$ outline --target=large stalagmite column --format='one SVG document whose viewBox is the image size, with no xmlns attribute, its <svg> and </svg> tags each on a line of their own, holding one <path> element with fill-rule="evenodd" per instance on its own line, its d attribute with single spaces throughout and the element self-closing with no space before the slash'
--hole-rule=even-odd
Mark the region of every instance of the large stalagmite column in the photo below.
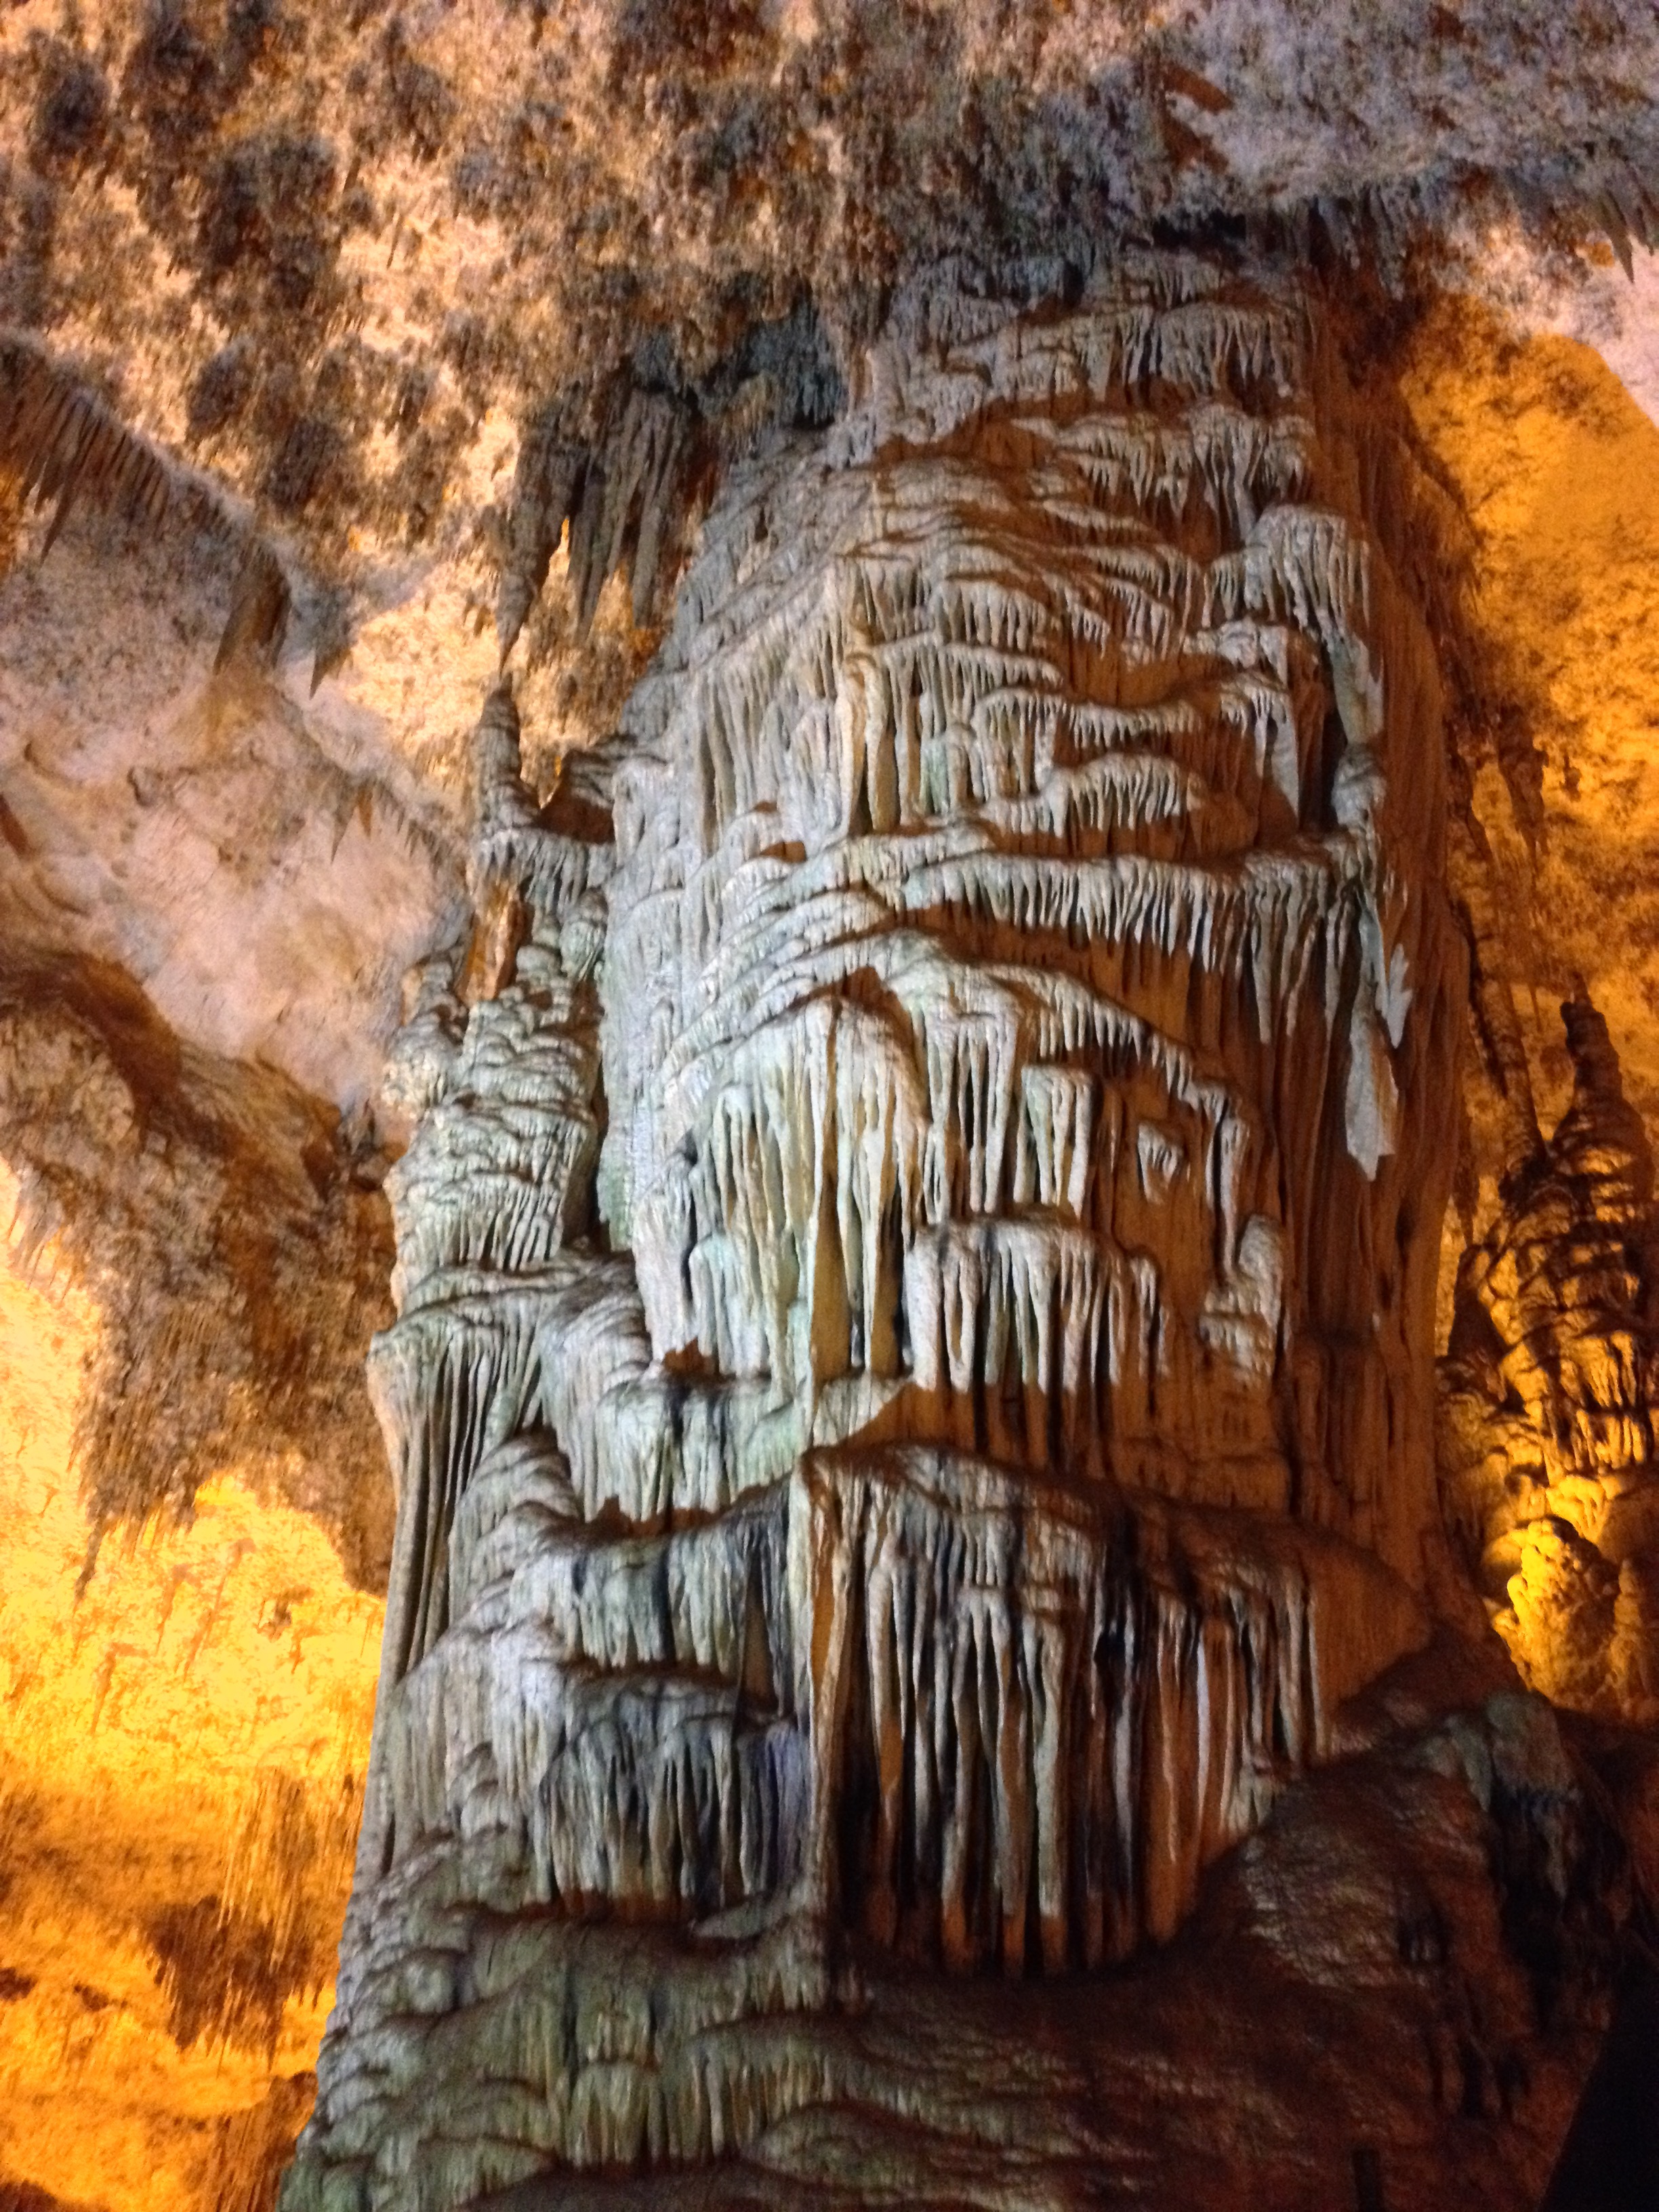
<svg viewBox="0 0 1659 2212">
<path fill-rule="evenodd" d="M 447 2209 L 561 2166 L 696 2160 L 837 2096 L 882 2097 L 836 2027 L 858 1959 L 896 1948 L 928 1970 L 1095 1971 L 1179 1923 L 1202 1870 L 1328 1742 L 1335 1705 L 1421 1636 L 1421 1544 L 1432 1519 L 1431 1316 L 1462 981 L 1440 885 L 1441 736 L 1428 643 L 1368 526 L 1351 404 L 1297 287 L 1166 254 L 1121 263 L 1076 305 L 1024 312 L 936 289 L 873 349 L 844 420 L 735 471 L 707 523 L 668 642 L 614 741 L 568 762 L 545 808 L 520 783 L 512 702 L 498 693 L 481 724 L 473 948 L 428 967 L 390 1079 L 422 1121 L 396 1177 L 400 1320 L 377 1346 L 373 1377 L 399 1483 L 399 1531 L 363 1847 L 318 2102 L 284 2203 Z"/>
</svg>

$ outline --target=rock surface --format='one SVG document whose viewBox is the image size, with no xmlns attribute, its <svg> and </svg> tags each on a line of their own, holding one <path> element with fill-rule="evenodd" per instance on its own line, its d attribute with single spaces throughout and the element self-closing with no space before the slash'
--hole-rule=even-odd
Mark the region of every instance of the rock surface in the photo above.
<svg viewBox="0 0 1659 2212">
<path fill-rule="evenodd" d="M 463 2205 L 538 2173 L 795 2140 L 818 2179 L 848 2100 L 908 2101 L 848 2039 L 850 1939 L 915 1962 L 923 2012 L 941 1970 L 1095 1971 L 1177 1930 L 1206 1864 L 1261 1824 L 1279 1790 L 1336 1747 L 1342 1703 L 1426 1635 L 1433 1287 L 1462 969 L 1439 882 L 1439 698 L 1427 639 L 1356 495 L 1367 431 L 1304 292 L 1168 254 L 1130 257 L 1077 302 L 1032 315 L 942 292 L 881 343 L 836 430 L 740 473 L 711 516 L 669 641 L 614 746 L 569 763 L 545 809 L 522 784 L 516 711 L 501 690 L 479 726 L 472 946 L 427 971 L 391 1079 L 419 1127 L 392 1177 L 400 1313 L 372 1369 L 400 1503 L 364 1836 L 318 2101 L 283 2202 Z M 947 2194 L 954 2153 L 916 2149 L 915 2200 Z M 1016 2132 L 1056 2127 L 1058 2086 L 1033 2077 Z M 605 2070 L 558 2024 L 599 2005 Z"/>
<path fill-rule="evenodd" d="M 311 2100 L 315 2050 L 329 2007 L 368 1745 L 382 1601 L 349 1581 L 340 1552 L 368 1574 L 390 1532 L 374 1513 L 378 1466 L 335 1456 L 352 1423 L 282 1401 L 236 1325 L 237 1290 L 206 1239 L 201 1156 L 173 1150 L 172 1214 L 186 1290 L 168 1305 L 161 1162 L 121 1205 L 122 1148 L 75 1095 L 71 1075 L 106 1107 L 118 1081 L 82 1031 L 56 1038 L 45 1006 L 27 1026 L 37 1061 L 56 1057 L 58 1093 L 50 1127 L 98 1164 L 93 1188 L 111 1207 L 92 1255 L 72 1232 L 43 1241 L 9 1172 L 0 1176 L 0 2200 L 38 2211 L 63 2204 L 173 2212 L 268 2201 Z M 143 1417 L 123 1434 L 110 1416 L 136 1352 Z M 127 1447 L 118 1461 L 76 1450 L 76 1430 L 94 1425 Z M 334 1350 L 333 1378 L 348 1397 L 362 1346 L 348 1332 Z M 320 1385 L 328 1374 L 299 1301 L 288 1319 Z M 174 1324 L 146 1338 L 141 1322 L 152 1301 Z M 89 1458 L 104 1480 L 87 1499 L 76 1478 Z M 201 1137 L 212 1097 L 189 1082 Z M 164 1441 L 176 1423 L 182 1457 L 169 1462 Z"/>
</svg>

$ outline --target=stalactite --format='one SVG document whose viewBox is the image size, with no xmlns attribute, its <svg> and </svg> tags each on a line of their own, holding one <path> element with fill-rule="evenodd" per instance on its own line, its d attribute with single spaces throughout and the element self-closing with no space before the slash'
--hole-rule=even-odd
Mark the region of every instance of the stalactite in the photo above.
<svg viewBox="0 0 1659 2212">
<path fill-rule="evenodd" d="M 46 556 L 76 505 L 88 506 L 142 533 L 154 533 L 175 517 L 218 539 L 234 557 L 229 609 L 216 653 L 221 668 L 240 654 L 270 659 L 280 649 L 289 615 L 290 592 L 283 568 L 270 546 L 229 509 L 222 492 L 121 422 L 114 411 L 68 368 L 52 358 L 31 335 L 0 328 L 0 468 L 15 477 L 21 498 L 54 507 L 41 552 Z"/>
</svg>

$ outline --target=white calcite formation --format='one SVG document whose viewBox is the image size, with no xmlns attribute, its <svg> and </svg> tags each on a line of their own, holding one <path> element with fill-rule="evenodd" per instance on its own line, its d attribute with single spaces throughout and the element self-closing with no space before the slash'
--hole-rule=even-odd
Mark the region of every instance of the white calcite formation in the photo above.
<svg viewBox="0 0 1659 2212">
<path fill-rule="evenodd" d="M 837 2029 L 866 2002 L 859 1964 L 895 1949 L 923 1972 L 1094 1970 L 1175 1930 L 1207 1863 L 1258 1823 L 1279 1788 L 1331 1747 L 1339 1704 L 1423 1636 L 1421 1541 L 1433 1520 L 1431 1312 L 1462 978 L 1440 887 L 1441 739 L 1431 652 L 1366 518 L 1382 459 L 1297 287 L 1152 255 L 1036 313 L 939 293 L 909 304 L 832 432 L 743 465 L 713 509 L 668 641 L 614 742 L 567 762 L 545 806 L 520 781 L 515 710 L 499 691 L 480 725 L 472 948 L 418 974 L 389 1085 L 419 1129 L 394 1176 L 399 1320 L 376 1346 L 372 1380 L 398 1480 L 399 1523 L 364 1836 L 317 2104 L 283 2204 L 447 2211 L 544 2172 L 709 2157 L 808 2109 L 889 2094 Z"/>
</svg>

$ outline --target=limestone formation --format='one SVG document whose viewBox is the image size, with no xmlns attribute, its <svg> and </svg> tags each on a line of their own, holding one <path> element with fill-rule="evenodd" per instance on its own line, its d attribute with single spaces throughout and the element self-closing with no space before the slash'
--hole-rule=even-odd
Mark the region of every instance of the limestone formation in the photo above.
<svg viewBox="0 0 1659 2212">
<path fill-rule="evenodd" d="M 832 432 L 780 445 L 733 471 L 680 592 L 674 629 L 615 741 L 567 759 L 545 805 L 523 783 L 515 708 L 498 690 L 478 727 L 472 943 L 422 970 L 387 1082 L 419 1127 L 392 1176 L 398 1316 L 371 1363 L 400 1501 L 375 1742 L 337 2008 L 286 2206 L 452 2208 L 562 2166 L 697 2160 L 882 2084 L 837 2027 L 860 2013 L 866 1962 L 892 1950 L 923 1972 L 1087 1972 L 1175 1932 L 1209 1863 L 1336 1742 L 1342 1702 L 1425 1636 L 1434 1273 L 1463 977 L 1440 885 L 1441 752 L 1433 656 L 1367 519 L 1358 423 L 1315 310 L 1292 281 L 1154 253 L 1125 258 L 1077 301 L 1024 313 L 940 286 L 904 302 Z"/>
<path fill-rule="evenodd" d="M 1484 1240 L 1466 1250 L 1458 1271 L 1456 1314 L 1448 1360 L 1442 1448 L 1451 1511 L 1464 1528 L 1494 1620 L 1526 1677 L 1547 1695 L 1569 1705 L 1649 1721 L 1659 1717 L 1659 1476 L 1655 1475 L 1653 1408 L 1659 1401 L 1659 1346 L 1653 1320 L 1659 1261 L 1651 1151 L 1642 1122 L 1626 1098 L 1603 1017 L 1582 997 L 1561 1008 L 1576 1079 L 1567 1109 L 1547 1144 L 1540 1142 L 1525 1097 L 1501 1212 Z"/>
<path fill-rule="evenodd" d="M 1042 2211 L 1128 2202 L 1152 2212 L 1559 2212 L 1621 2139 L 1593 2081 L 1553 2195 L 1548 2176 L 1659 1898 L 1659 1586 L 1652 1506 L 1659 964 L 1650 862 L 1659 811 L 1659 15 L 1650 0 L 7 0 L 0 40 L 0 2209 L 269 2212 L 322 2080 L 289 2203 L 522 2212 Z"/>
</svg>

